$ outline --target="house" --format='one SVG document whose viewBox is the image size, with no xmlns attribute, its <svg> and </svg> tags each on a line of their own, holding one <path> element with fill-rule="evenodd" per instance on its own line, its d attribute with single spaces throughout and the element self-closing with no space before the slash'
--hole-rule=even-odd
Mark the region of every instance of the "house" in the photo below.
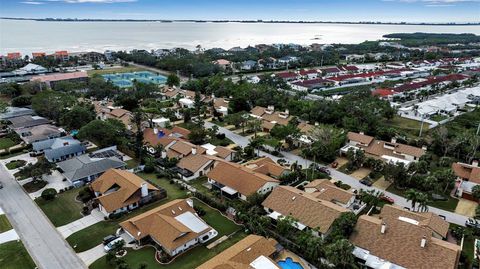
<svg viewBox="0 0 480 269">
<path fill-rule="evenodd" d="M 201 146 L 195 145 L 187 141 L 178 139 L 172 143 L 166 146 L 163 153 L 162 152 L 162 157 L 181 159 L 190 155 L 203 154 L 207 151 L 203 148 Z"/>
<path fill-rule="evenodd" d="M 32 60 L 34 60 L 38 58 L 41 58 L 46 57 L 46 53 L 44 52 L 32 52 Z"/>
<path fill-rule="evenodd" d="M 213 103 L 213 104 L 215 111 L 223 116 L 229 115 L 228 114 L 229 101 L 224 98 L 214 98 Z"/>
<path fill-rule="evenodd" d="M 132 122 L 133 116 L 131 112 L 120 107 L 114 107 L 113 102 L 99 101 L 95 101 L 93 102 L 97 116 L 100 120 L 115 119 L 120 121 L 126 126 L 128 130 L 132 130 L 134 126 Z"/>
<path fill-rule="evenodd" d="M 88 76 L 87 72 L 79 71 L 78 72 L 64 73 L 56 73 L 52 74 L 44 75 L 33 76 L 30 80 L 31 81 L 38 81 L 42 83 L 44 83 L 50 88 L 54 87 L 57 82 L 62 81 L 87 81 L 88 77 Z"/>
<path fill-rule="evenodd" d="M 256 106 L 250 112 L 250 116 L 262 120 L 262 127 L 263 131 L 268 132 L 277 124 L 283 125 L 287 125 L 293 117 L 290 115 L 288 110 L 281 112 L 275 111 L 274 106 L 268 106 L 267 108 Z"/>
<path fill-rule="evenodd" d="M 348 62 L 360 62 L 365 60 L 365 55 L 351 54 L 347 55 L 345 55 L 345 60 Z"/>
<path fill-rule="evenodd" d="M 299 74 L 298 74 L 294 72 L 280 72 L 273 75 L 276 75 L 274 76 L 283 79 L 285 81 L 294 81 L 298 79 L 299 79 Z"/>
<path fill-rule="evenodd" d="M 22 58 L 22 56 L 20 52 L 13 52 L 11 53 L 7 53 L 7 56 L 6 56 L 8 60 L 21 60 Z"/>
<path fill-rule="evenodd" d="M 133 210 L 149 202 L 166 197 L 166 191 L 162 189 L 161 190 L 134 174 L 128 171 L 112 168 L 103 173 L 100 177 L 93 182 L 90 186 L 95 195 L 95 200 L 98 204 L 99 210 L 107 217 L 111 215 Z"/>
<path fill-rule="evenodd" d="M 211 145 L 213 144 L 208 143 L 201 146 L 203 148 L 207 151 L 203 153 L 209 156 L 214 156 L 223 160 L 228 161 L 232 161 L 235 157 L 236 151 L 226 147 Z"/>
<path fill-rule="evenodd" d="M 257 62 L 252 60 L 248 60 L 243 62 L 242 61 L 240 69 L 243 70 L 254 70 L 257 66 Z"/>
<path fill-rule="evenodd" d="M 457 268 L 461 250 L 460 246 L 443 240 L 446 236 L 448 231 L 449 223 L 433 213 L 429 212 L 425 213 L 411 212 L 396 206 L 389 205 L 385 205 L 378 217 L 365 215 L 360 216 L 352 234 L 350 240 L 355 247 L 353 254 L 368 268 L 425 268 L 446 269 Z"/>
<path fill-rule="evenodd" d="M 294 226 L 300 230 L 310 229 L 317 233 L 320 235 L 324 235 L 328 234 L 333 223 L 342 213 L 350 212 L 349 210 L 332 202 L 320 199 L 312 194 L 304 192 L 296 188 L 289 186 L 280 186 L 275 188 L 272 192 L 264 201 L 262 205 L 270 218 L 275 222 L 284 217 L 291 217 L 296 220 Z"/>
<path fill-rule="evenodd" d="M 255 75 L 256 76 L 248 76 L 246 79 L 248 83 L 257 84 L 261 81 L 260 77 Z"/>
<path fill-rule="evenodd" d="M 232 63 L 229 61 L 225 59 L 218 59 L 212 62 L 212 63 L 219 66 L 220 67 L 225 70 L 226 69 L 232 68 Z"/>
<path fill-rule="evenodd" d="M 32 143 L 32 147 L 34 155 L 44 154 L 46 159 L 50 162 L 56 162 L 63 161 L 68 159 L 86 153 L 86 147 L 79 141 L 71 137 L 61 137 L 59 138 L 54 138 Z"/>
<path fill-rule="evenodd" d="M 9 120 L 7 119 L 23 116 L 32 116 L 36 113 L 33 110 L 33 109 L 21 107 L 7 107 L 5 111 L 6 112 L 0 113 L 0 119 L 3 120 Z"/>
<path fill-rule="evenodd" d="M 300 136 L 298 137 L 294 137 L 293 140 L 294 145 L 298 147 L 307 146 L 311 145 L 314 141 L 315 140 L 312 136 L 313 131 L 316 127 L 315 126 L 305 122 L 301 122 L 297 127 L 298 128 L 300 132 Z"/>
<path fill-rule="evenodd" d="M 148 152 L 152 154 L 156 154 L 156 147 L 160 145 L 165 148 L 174 143 L 178 140 L 184 140 L 188 139 L 188 135 L 190 134 L 190 131 L 181 127 L 175 126 L 171 128 L 145 128 L 143 132 L 144 141 Z"/>
<path fill-rule="evenodd" d="M 292 56 L 286 56 L 282 57 L 278 59 L 278 63 L 283 64 L 288 64 L 293 63 L 298 61 L 298 57 Z"/>
<path fill-rule="evenodd" d="M 221 269 L 219 268 L 232 269 L 234 268 L 239 269 L 278 269 L 280 268 L 274 261 L 279 251 L 279 245 L 277 241 L 271 238 L 267 238 L 253 234 L 246 237 L 227 249 L 212 258 L 198 267 L 196 269 Z"/>
<path fill-rule="evenodd" d="M 288 174 L 290 171 L 289 169 L 282 166 L 278 164 L 270 158 L 268 157 L 263 157 L 258 159 L 250 161 L 244 164 L 244 166 L 251 169 L 256 172 L 261 173 L 266 175 L 277 179 L 284 175 Z"/>
<path fill-rule="evenodd" d="M 112 168 L 120 169 L 126 167 L 126 163 L 122 161 L 123 157 L 118 153 L 115 146 L 98 150 L 91 153 L 82 155 L 60 162 L 56 164 L 58 169 L 67 180 L 75 187 L 81 186 L 96 179 L 106 171 Z"/>
<path fill-rule="evenodd" d="M 190 155 L 181 159 L 177 164 L 177 166 L 173 170 L 178 173 L 183 180 L 188 181 L 198 178 L 198 177 L 206 175 L 208 171 L 210 171 L 213 165 L 214 160 L 208 156 L 204 155 L 194 154 L 195 155 Z"/>
<path fill-rule="evenodd" d="M 310 182 L 306 185 L 304 187 L 305 192 L 310 194 L 320 199 L 334 203 L 345 208 L 349 208 L 353 203 L 355 201 L 355 197 L 354 193 L 348 191 L 338 187 L 328 179 L 317 179 Z"/>
<path fill-rule="evenodd" d="M 184 252 L 198 244 L 202 244 L 212 239 L 218 235 L 217 231 L 211 227 L 203 220 L 198 216 L 194 208 L 193 200 L 189 199 L 177 199 L 122 222 L 120 225 L 123 231 L 139 245 L 148 244 L 153 241 L 157 245 L 171 257 Z"/>
<path fill-rule="evenodd" d="M 334 81 L 327 79 L 319 78 L 315 78 L 317 79 L 312 79 L 300 81 L 297 81 L 290 84 L 290 85 L 294 90 L 299 91 L 310 91 L 318 89 L 320 89 L 333 86 L 335 83 Z"/>
<path fill-rule="evenodd" d="M 62 61 L 68 61 L 69 59 L 69 55 L 67 51 L 63 50 L 61 51 L 56 51 L 53 56 L 54 56 L 54 58 L 59 60 Z"/>
<path fill-rule="evenodd" d="M 214 165 L 213 169 L 207 173 L 208 183 L 212 185 L 212 188 L 220 190 L 223 196 L 233 199 L 236 198 L 246 201 L 249 196 L 256 193 L 261 194 L 265 194 L 273 190 L 280 182 L 277 180 L 261 173 L 256 172 L 251 169 L 235 163 L 223 161 L 217 161 Z"/>
<path fill-rule="evenodd" d="M 31 63 L 28 63 L 27 65 L 14 71 L 15 74 L 18 75 L 22 76 L 23 75 L 30 75 L 43 74 L 49 71 L 45 68 L 39 65 Z"/>
<path fill-rule="evenodd" d="M 426 152 L 426 147 L 420 148 L 404 144 L 397 143 L 395 138 L 392 138 L 391 142 L 381 141 L 383 140 L 377 140 L 370 136 L 360 133 L 349 132 L 347 135 L 348 141 L 346 145 L 340 150 L 345 155 L 350 149 L 359 150 L 363 150 L 367 155 L 387 162 L 402 163 L 408 166 L 412 162 L 417 162 Z"/>
<path fill-rule="evenodd" d="M 25 143 L 29 144 L 49 139 L 60 137 L 65 135 L 65 130 L 50 124 L 41 124 L 43 125 L 32 126 L 34 127 L 20 128 L 15 130 L 15 131 Z"/>
<path fill-rule="evenodd" d="M 165 99 L 173 99 L 177 97 L 177 96 L 180 92 L 180 90 L 174 87 L 165 87 L 162 91 L 162 95 L 164 98 Z"/>
<path fill-rule="evenodd" d="M 456 194 L 457 196 L 474 201 L 478 202 L 478 199 L 475 199 L 472 195 L 472 191 L 473 187 L 480 184 L 480 168 L 478 164 L 478 161 L 474 160 L 472 164 L 468 164 L 459 162 L 452 164 L 452 170 L 457 177 L 457 178 L 460 183 L 457 187 Z"/>
<path fill-rule="evenodd" d="M 308 70 L 304 69 L 306 70 L 300 70 L 299 73 L 302 77 L 304 79 L 309 80 L 318 78 L 319 74 L 317 70 Z"/>
<path fill-rule="evenodd" d="M 10 123 L 9 128 L 13 130 L 32 127 L 36 126 L 50 123 L 50 121 L 44 117 L 32 115 L 26 115 L 24 116 L 20 116 L 9 118 L 8 120 Z"/>
</svg>

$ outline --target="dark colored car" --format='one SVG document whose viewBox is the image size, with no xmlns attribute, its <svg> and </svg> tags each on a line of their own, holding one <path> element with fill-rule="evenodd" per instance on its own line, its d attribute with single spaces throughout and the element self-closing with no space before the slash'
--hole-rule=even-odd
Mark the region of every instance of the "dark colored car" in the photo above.
<svg viewBox="0 0 480 269">
<path fill-rule="evenodd" d="M 3 189 L 3 185 L 0 181 L 0 189 Z"/>
<path fill-rule="evenodd" d="M 329 171 L 327 167 L 321 167 L 317 170 L 319 170 L 319 172 L 329 175 L 332 173 Z"/>
<path fill-rule="evenodd" d="M 360 183 L 370 187 L 370 185 L 371 187 L 373 183 L 370 181 L 366 179 L 362 179 L 361 181 L 360 179 Z"/>
<path fill-rule="evenodd" d="M 113 235 L 109 235 L 104 238 L 103 239 L 103 245 L 106 245 L 114 240 L 118 238 L 118 236 Z"/>
</svg>

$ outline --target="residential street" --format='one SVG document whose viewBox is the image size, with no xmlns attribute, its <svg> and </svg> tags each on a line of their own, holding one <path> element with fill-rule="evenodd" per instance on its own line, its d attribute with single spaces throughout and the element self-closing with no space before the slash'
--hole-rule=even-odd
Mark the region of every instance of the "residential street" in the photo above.
<svg viewBox="0 0 480 269">
<path fill-rule="evenodd" d="M 43 213 L 23 190 L 13 177 L 12 178 L 3 165 L 0 165 L 0 179 L 3 184 L 3 189 L 0 189 L 0 205 L 18 234 L 32 258 L 39 268 L 46 269 L 75 269 L 86 268 L 85 265 L 73 251 L 66 241 L 62 237 Z"/>
<path fill-rule="evenodd" d="M 384 193 L 394 199 L 396 205 L 411 208 L 411 203 L 404 198 L 389 192 L 372 187 L 365 186 L 359 182 L 359 180 L 351 176 L 340 172 L 334 169 L 329 169 L 331 172 L 331 177 L 340 180 L 353 188 L 358 190 L 362 189 L 367 190 L 376 190 Z M 468 218 L 468 217 L 458 214 L 433 207 L 429 207 L 429 211 L 437 214 L 445 216 L 447 221 L 453 223 L 464 226 L 465 222 Z M 249 144 L 249 139 L 233 132 L 225 128 L 218 126 L 221 133 L 225 133 L 226 137 L 232 140 L 238 145 L 244 147 Z M 282 151 L 281 153 L 285 156 L 282 158 L 291 163 L 297 162 L 304 167 L 309 166 L 312 162 L 292 153 Z M 280 159 L 267 153 L 260 151 L 260 156 L 267 156 L 275 160 Z M 205 122 L 205 126 L 209 128 L 214 125 L 212 122 Z"/>
</svg>

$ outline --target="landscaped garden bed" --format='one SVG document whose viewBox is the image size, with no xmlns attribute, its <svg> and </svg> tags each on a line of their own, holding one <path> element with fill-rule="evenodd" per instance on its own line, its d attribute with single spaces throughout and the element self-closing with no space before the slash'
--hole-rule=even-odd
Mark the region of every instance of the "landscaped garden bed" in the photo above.
<svg viewBox="0 0 480 269">
<path fill-rule="evenodd" d="M 13 160 L 6 164 L 6 167 L 10 170 L 12 170 L 25 166 L 26 163 L 28 163 L 24 160 Z"/>
<path fill-rule="evenodd" d="M 26 192 L 31 193 L 35 192 L 42 189 L 43 188 L 47 185 L 47 182 L 43 180 L 33 180 L 35 181 L 31 181 L 23 185 L 22 185 Z"/>
</svg>

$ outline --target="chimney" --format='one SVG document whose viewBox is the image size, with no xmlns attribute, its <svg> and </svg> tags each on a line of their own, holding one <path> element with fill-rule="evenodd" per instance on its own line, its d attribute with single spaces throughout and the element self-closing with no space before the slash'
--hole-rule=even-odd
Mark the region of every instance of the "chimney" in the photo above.
<svg viewBox="0 0 480 269">
<path fill-rule="evenodd" d="M 386 224 L 384 221 L 381 226 L 381 234 L 385 234 L 386 228 Z"/>
<path fill-rule="evenodd" d="M 364 135 L 364 132 L 362 131 L 359 132 L 360 135 Z"/>
<path fill-rule="evenodd" d="M 141 197 L 146 197 L 148 194 L 148 186 L 146 182 L 143 182 L 141 185 Z"/>
<path fill-rule="evenodd" d="M 288 117 L 289 113 L 289 110 L 287 109 L 286 108 L 285 113 Z"/>
<path fill-rule="evenodd" d="M 314 126 L 319 126 L 319 124 L 320 123 L 316 122 L 315 121 Z"/>
<path fill-rule="evenodd" d="M 473 160 L 472 162 L 472 166 L 478 167 L 479 163 L 478 160 Z"/>
<path fill-rule="evenodd" d="M 391 143 L 396 144 L 397 140 L 396 141 L 396 137 L 392 137 L 391 139 Z"/>
<path fill-rule="evenodd" d="M 420 245 L 423 249 L 426 245 L 426 240 L 427 242 L 426 237 L 425 235 L 424 235 L 421 241 L 421 245 Z"/>
<path fill-rule="evenodd" d="M 191 152 L 192 155 L 195 155 L 197 153 L 197 149 L 194 147 L 192 147 Z"/>
<path fill-rule="evenodd" d="M 422 146 L 422 150 L 427 151 L 427 147 L 428 146 L 424 145 Z"/>
<path fill-rule="evenodd" d="M 154 132 L 154 134 L 158 134 L 158 128 L 155 127 L 153 130 Z"/>
</svg>

